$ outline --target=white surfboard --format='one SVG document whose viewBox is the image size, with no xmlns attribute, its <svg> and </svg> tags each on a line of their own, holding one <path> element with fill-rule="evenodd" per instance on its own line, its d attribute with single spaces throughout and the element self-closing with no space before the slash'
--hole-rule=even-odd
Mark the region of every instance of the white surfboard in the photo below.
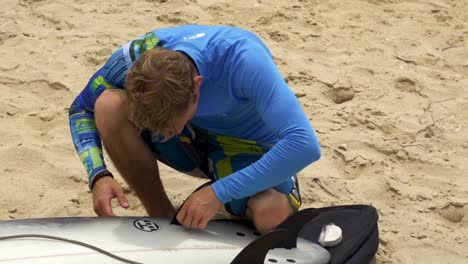
<svg viewBox="0 0 468 264">
<path fill-rule="evenodd" d="M 297 248 L 287 249 L 278 248 L 269 250 L 265 250 L 266 256 L 256 256 L 261 250 L 265 243 L 273 243 L 282 233 L 261 236 L 252 229 L 236 222 L 224 221 L 211 221 L 205 230 L 188 230 L 180 226 L 174 225 L 167 219 L 151 218 L 123 217 L 101 218 L 56 218 L 0 221 L 0 264 L 7 263 L 15 264 L 72 263 L 83 263 L 87 264 L 98 263 L 126 263 L 89 248 L 68 242 L 39 237 L 30 237 L 2 239 L 10 236 L 31 234 L 52 236 L 85 243 L 132 261 L 127 263 L 186 264 L 220 264 L 238 263 L 242 260 L 258 258 L 269 264 L 273 263 L 324 264 L 330 262 L 330 254 L 318 244 L 299 238 L 297 238 Z M 244 263 L 253 263 L 249 261 Z"/>
</svg>

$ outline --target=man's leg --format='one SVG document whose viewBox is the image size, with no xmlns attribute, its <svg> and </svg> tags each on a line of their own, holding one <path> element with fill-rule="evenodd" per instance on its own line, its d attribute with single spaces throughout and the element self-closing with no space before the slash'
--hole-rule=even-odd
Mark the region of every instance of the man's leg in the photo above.
<svg viewBox="0 0 468 264">
<path fill-rule="evenodd" d="M 140 136 L 139 132 L 128 119 L 128 108 L 126 92 L 117 90 L 113 91 L 108 90 L 103 92 L 96 102 L 95 109 L 95 115 L 96 125 L 107 151 L 115 166 L 126 181 L 135 192 L 145 207 L 149 216 L 158 217 L 172 217 L 175 211 L 162 185 L 156 160 L 153 154 Z"/>
<path fill-rule="evenodd" d="M 299 189 L 295 177 L 289 179 L 271 189 L 266 190 L 249 197 L 232 201 L 225 205 L 226 210 L 233 215 L 250 219 L 258 230 L 263 233 L 273 229 L 291 215 L 298 210 L 301 204 Z M 252 164 L 262 157 L 270 148 L 269 144 L 255 142 L 255 141 L 229 137 L 212 133 L 207 134 L 207 143 L 213 151 L 209 152 L 208 159 L 211 164 L 212 170 L 210 177 L 214 180 L 218 180 L 231 175 L 235 172 L 240 170 Z"/>
<path fill-rule="evenodd" d="M 263 233 L 267 232 L 273 229 L 290 216 L 294 211 L 288 198 L 286 195 L 274 189 L 269 189 L 259 193 L 251 197 L 248 201 L 245 214 L 246 214 L 246 217 L 252 220 L 257 230 Z"/>
</svg>

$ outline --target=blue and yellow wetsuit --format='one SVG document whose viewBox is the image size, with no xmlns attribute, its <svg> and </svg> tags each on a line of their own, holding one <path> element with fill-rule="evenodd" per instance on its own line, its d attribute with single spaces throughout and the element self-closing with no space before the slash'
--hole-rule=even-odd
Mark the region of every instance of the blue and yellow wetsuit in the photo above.
<svg viewBox="0 0 468 264">
<path fill-rule="evenodd" d="M 124 83 L 127 71 L 143 52 L 158 46 L 183 52 L 192 58 L 204 79 L 201 88 L 201 95 L 197 111 L 191 122 L 192 127 L 186 127 L 183 134 L 165 143 L 158 142 L 155 136 L 147 136 L 146 140 L 154 152 L 158 152 L 163 161 L 182 171 L 187 171 L 200 164 L 188 161 L 184 163 L 184 154 L 178 155 L 174 147 L 180 146 L 180 142 L 190 143 L 194 137 L 194 126 L 197 133 L 202 133 L 204 140 L 201 144 L 212 150 L 206 153 L 208 172 L 217 181 L 211 185 L 217 197 L 223 204 L 230 204 L 238 209 L 231 209 L 235 214 L 242 215 L 246 198 L 260 191 L 270 188 L 275 188 L 287 194 L 295 187 L 294 176 L 307 165 L 319 159 L 320 155 L 320 146 L 309 121 L 296 98 L 277 68 L 267 47 L 255 34 L 238 28 L 223 26 L 188 25 L 154 30 L 126 44 L 113 53 L 105 65 L 94 74 L 86 86 L 73 103 L 70 110 L 70 122 L 72 137 L 78 153 L 86 168 L 91 185 L 98 172 L 106 170 L 102 152 L 101 140 L 95 125 L 93 110 L 97 98 L 105 89 L 124 89 Z"/>
</svg>

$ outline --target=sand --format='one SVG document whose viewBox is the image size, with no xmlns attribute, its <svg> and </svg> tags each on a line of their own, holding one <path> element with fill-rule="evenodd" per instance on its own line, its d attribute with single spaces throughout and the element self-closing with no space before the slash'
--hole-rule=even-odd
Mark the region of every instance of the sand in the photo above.
<svg viewBox="0 0 468 264">
<path fill-rule="evenodd" d="M 304 206 L 324 206 L 357 203 L 371 204 L 378 208 L 380 215 L 380 248 L 374 263 L 468 263 L 468 41 L 468 2 L 464 0 L 358 0 L 350 1 L 328 0 L 255 1 L 169 0 L 132 1 L 128 0 L 91 1 L 43 0 L 1 0 L 0 9 L 0 220 L 36 217 L 85 216 L 95 215 L 84 169 L 74 150 L 68 128 L 68 107 L 92 75 L 116 48 L 128 41 L 154 28 L 190 23 L 235 25 L 249 29 L 260 35 L 271 48 L 279 67 L 303 106 L 319 136 L 323 151 L 322 159 L 300 172 Z M 170 197 L 178 205 L 201 181 L 162 167 L 162 176 Z M 144 215 L 143 208 L 129 188 L 124 187 L 132 205 L 129 210 L 115 209 L 118 215 Z"/>
</svg>

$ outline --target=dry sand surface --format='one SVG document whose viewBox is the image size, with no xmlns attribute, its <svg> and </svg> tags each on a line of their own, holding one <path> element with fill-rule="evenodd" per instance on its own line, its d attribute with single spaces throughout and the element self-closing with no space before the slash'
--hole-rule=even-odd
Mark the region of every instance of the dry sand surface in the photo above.
<svg viewBox="0 0 468 264">
<path fill-rule="evenodd" d="M 323 150 L 323 158 L 300 173 L 305 206 L 324 206 L 355 203 L 372 204 L 378 208 L 380 215 L 381 241 L 376 263 L 468 263 L 468 0 L 295 0 L 285 1 L 263 0 L 220 1 L 204 0 L 111 0 L 107 1 L 61 0 L 0 0 L 0 219 L 65 216 L 90 216 L 93 212 L 84 169 L 74 150 L 68 128 L 68 107 L 93 74 L 116 48 L 128 41 L 154 28 L 190 23 L 235 25 L 256 31 L 271 48 L 279 67 L 305 109 L 320 139 Z M 170 197 L 178 204 L 201 182 L 163 167 L 163 178 Z M 143 208 L 126 186 L 131 205 L 130 210 L 116 209 L 119 215 L 144 215 Z"/>
</svg>

